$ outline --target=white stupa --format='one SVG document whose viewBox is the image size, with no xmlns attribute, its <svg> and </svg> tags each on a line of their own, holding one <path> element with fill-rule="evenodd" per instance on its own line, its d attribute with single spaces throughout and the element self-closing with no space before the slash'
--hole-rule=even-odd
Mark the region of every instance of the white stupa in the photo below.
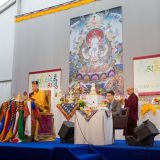
<svg viewBox="0 0 160 160">
<path fill-rule="evenodd" d="M 103 96 L 97 94 L 95 84 L 96 83 L 92 83 L 92 85 L 91 89 L 90 94 L 86 96 L 86 100 L 87 106 L 95 108 L 99 107 L 100 104 L 103 99 Z"/>
<path fill-rule="evenodd" d="M 92 83 L 91 92 L 90 90 L 90 95 L 97 95 L 95 84 L 96 83 Z"/>
</svg>

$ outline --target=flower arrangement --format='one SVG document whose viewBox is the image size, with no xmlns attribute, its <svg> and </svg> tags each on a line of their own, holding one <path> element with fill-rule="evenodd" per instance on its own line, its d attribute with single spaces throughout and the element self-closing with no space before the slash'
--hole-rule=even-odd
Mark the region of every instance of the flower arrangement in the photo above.
<svg viewBox="0 0 160 160">
<path fill-rule="evenodd" d="M 77 103 L 79 106 L 80 110 L 83 110 L 86 105 L 86 102 L 82 100 L 78 100 Z"/>
<path fill-rule="evenodd" d="M 100 107 L 106 107 L 108 103 L 108 101 L 106 100 L 102 100 L 100 104 Z"/>
<path fill-rule="evenodd" d="M 160 104 L 160 97 L 155 97 L 153 100 L 155 104 Z"/>
<path fill-rule="evenodd" d="M 69 103 L 69 100 L 65 97 L 64 96 L 60 98 L 58 103 L 59 105 Z"/>
<path fill-rule="evenodd" d="M 153 115 L 156 115 L 156 109 L 153 104 L 144 104 L 143 106 L 142 104 L 140 115 L 141 113 L 142 118 L 144 118 L 145 114 L 149 112 L 150 111 L 152 111 Z"/>
<path fill-rule="evenodd" d="M 92 114 L 93 108 L 91 107 L 86 108 L 88 109 L 83 110 L 87 116 L 90 116 Z"/>
</svg>

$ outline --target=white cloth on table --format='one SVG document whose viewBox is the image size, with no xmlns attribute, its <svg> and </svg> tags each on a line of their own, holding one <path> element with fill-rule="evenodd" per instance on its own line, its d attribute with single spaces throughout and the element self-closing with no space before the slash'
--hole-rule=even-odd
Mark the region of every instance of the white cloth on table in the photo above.
<svg viewBox="0 0 160 160">
<path fill-rule="evenodd" d="M 79 111 L 76 111 L 75 124 L 75 128 L 74 132 L 75 138 L 74 136 L 75 144 L 85 144 L 102 145 L 108 145 L 113 143 L 113 121 L 112 116 L 111 114 L 108 118 L 105 110 L 98 110 L 89 121 L 86 121 Z"/>
</svg>

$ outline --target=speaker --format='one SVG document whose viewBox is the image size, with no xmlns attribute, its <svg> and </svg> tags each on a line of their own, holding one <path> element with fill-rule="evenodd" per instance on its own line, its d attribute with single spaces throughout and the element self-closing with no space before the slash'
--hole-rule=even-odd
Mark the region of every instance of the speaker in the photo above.
<svg viewBox="0 0 160 160">
<path fill-rule="evenodd" d="M 151 122 L 151 121 L 147 120 L 145 121 L 139 126 L 135 128 L 134 132 L 137 137 L 140 141 L 144 140 L 149 137 L 153 136 L 154 137 L 159 134 L 159 132 L 155 125 Z"/>
<path fill-rule="evenodd" d="M 65 121 L 64 121 L 58 133 L 58 134 L 60 137 L 61 143 L 74 143 L 74 123 L 73 122 Z"/>
<path fill-rule="evenodd" d="M 154 137 L 159 134 L 159 132 L 155 125 L 151 122 L 151 121 L 147 120 L 145 121 L 139 126 L 134 129 L 134 133 L 136 137 L 136 138 L 132 136 L 126 136 L 126 138 L 127 144 L 133 146 L 133 145 L 138 146 L 153 146 L 154 144 Z"/>
</svg>

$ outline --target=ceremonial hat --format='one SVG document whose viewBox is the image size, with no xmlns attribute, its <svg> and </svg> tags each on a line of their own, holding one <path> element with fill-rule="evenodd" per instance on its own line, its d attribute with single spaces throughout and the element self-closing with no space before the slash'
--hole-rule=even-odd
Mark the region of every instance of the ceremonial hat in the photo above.
<svg viewBox="0 0 160 160">
<path fill-rule="evenodd" d="M 37 84 L 38 86 L 39 82 L 37 81 L 32 81 L 32 84 Z"/>
</svg>

